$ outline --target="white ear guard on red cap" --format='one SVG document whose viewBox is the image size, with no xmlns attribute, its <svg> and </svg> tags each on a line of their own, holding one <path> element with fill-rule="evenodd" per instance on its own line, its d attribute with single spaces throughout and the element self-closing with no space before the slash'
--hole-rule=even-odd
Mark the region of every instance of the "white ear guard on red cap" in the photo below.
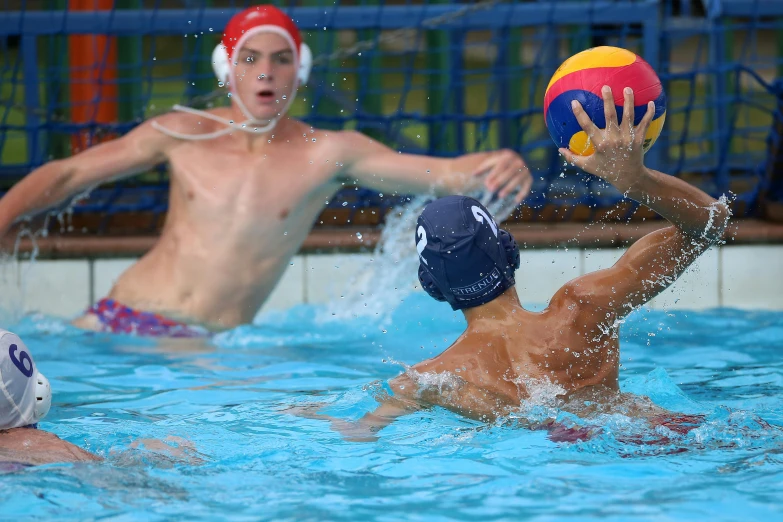
<svg viewBox="0 0 783 522">
<path fill-rule="evenodd" d="M 236 130 L 254 133 L 268 132 L 274 128 L 293 102 L 299 85 L 307 84 L 313 61 L 311 49 L 305 43 L 301 41 L 297 55 L 298 62 L 297 81 L 298 85 L 292 86 L 291 92 L 287 99 L 276 116 L 267 121 L 258 121 L 249 111 L 239 96 L 232 98 L 247 119 L 244 123 L 237 123 L 213 113 L 179 105 L 174 105 L 173 110 L 195 114 L 226 125 L 226 128 L 203 134 L 186 134 L 164 127 L 157 121 L 153 120 L 151 125 L 161 132 L 171 137 L 186 140 L 208 140 L 229 134 Z M 232 63 L 226 48 L 221 41 L 214 49 L 212 55 L 213 69 L 218 81 L 227 84 L 231 81 Z M 241 48 L 244 42 L 254 34 L 265 31 L 277 33 L 287 40 L 292 49 L 296 48 L 293 38 L 287 31 L 278 25 L 270 24 L 256 27 L 249 31 L 245 31 L 235 44 L 235 49 Z"/>
<path fill-rule="evenodd" d="M 231 63 L 225 46 L 220 42 L 213 51 L 212 55 L 213 69 L 216 76 L 219 81 L 225 83 L 229 83 Z M 297 76 L 300 85 L 306 85 L 308 81 L 312 66 L 313 59 L 311 50 L 307 44 L 302 42 L 300 46 L 299 55 L 299 66 Z"/>
</svg>

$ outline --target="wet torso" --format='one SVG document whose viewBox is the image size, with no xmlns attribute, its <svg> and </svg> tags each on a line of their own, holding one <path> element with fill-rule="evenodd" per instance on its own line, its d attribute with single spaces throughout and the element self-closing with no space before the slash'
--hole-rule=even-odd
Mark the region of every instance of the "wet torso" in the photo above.
<svg viewBox="0 0 783 522">
<path fill-rule="evenodd" d="M 519 408 L 521 401 L 530 398 L 531 394 L 544 394 L 566 398 L 578 394 L 615 394 L 619 389 L 619 344 L 616 327 L 597 322 L 593 313 L 582 309 L 565 299 L 554 302 L 543 312 L 535 313 L 525 310 L 510 298 L 501 313 L 469 322 L 469 327 L 451 347 L 436 357 L 420 363 L 391 383 L 395 392 L 415 397 L 422 402 L 445 407 L 472 418 L 489 420 Z M 506 293 L 517 291 L 513 287 Z M 498 299 L 508 299 L 505 294 Z"/>
<path fill-rule="evenodd" d="M 149 253 L 122 275 L 109 295 L 125 305 L 218 329 L 230 327 L 250 321 L 268 296 L 298 250 L 325 203 L 340 186 L 333 180 L 339 158 L 339 133 L 315 131 L 300 122 L 289 120 L 285 130 L 267 142 L 248 147 L 247 140 L 230 136 L 210 140 L 178 143 L 168 153 L 171 175 L 169 210 L 160 239 Z"/>
</svg>

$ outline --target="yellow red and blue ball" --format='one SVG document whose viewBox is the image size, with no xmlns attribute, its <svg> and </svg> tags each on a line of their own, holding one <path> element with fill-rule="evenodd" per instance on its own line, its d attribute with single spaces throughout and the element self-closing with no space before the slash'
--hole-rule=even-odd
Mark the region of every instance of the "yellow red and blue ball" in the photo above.
<svg viewBox="0 0 783 522">
<path fill-rule="evenodd" d="M 632 88 L 634 95 L 634 125 L 638 125 L 646 112 L 646 106 L 652 100 L 655 104 L 655 113 L 644 140 L 644 152 L 650 149 L 660 134 L 666 117 L 666 97 L 660 79 L 649 64 L 633 52 L 618 47 L 602 46 L 586 50 L 574 55 L 561 64 L 552 77 L 546 89 L 544 101 L 544 114 L 547 127 L 552 138 L 558 147 L 569 148 L 574 154 L 591 155 L 594 151 L 592 144 L 574 116 L 571 105 L 572 100 L 578 100 L 587 114 L 597 127 L 602 129 L 606 126 L 601 89 L 605 84 L 611 87 L 617 111 L 618 121 L 623 122 L 623 91 L 626 86 Z"/>
</svg>

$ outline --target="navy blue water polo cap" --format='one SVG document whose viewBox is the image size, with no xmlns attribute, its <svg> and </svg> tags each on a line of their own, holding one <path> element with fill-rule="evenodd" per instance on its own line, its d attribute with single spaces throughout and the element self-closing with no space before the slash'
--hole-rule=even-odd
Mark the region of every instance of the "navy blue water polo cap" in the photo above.
<svg viewBox="0 0 783 522">
<path fill-rule="evenodd" d="M 415 239 L 420 262 L 418 276 L 423 289 L 436 300 L 449 302 L 453 310 L 475 307 L 491 301 L 515 284 L 514 273 L 519 266 L 519 250 L 514 239 L 507 231 L 500 229 L 488 210 L 477 200 L 464 196 L 447 196 L 433 201 L 426 206 L 417 220 Z"/>
</svg>

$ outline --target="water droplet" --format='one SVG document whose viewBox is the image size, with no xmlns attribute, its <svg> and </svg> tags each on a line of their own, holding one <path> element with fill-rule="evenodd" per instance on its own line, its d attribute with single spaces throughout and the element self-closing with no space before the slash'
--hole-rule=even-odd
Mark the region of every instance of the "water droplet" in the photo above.
<svg viewBox="0 0 783 522">
<path fill-rule="evenodd" d="M 287 96 L 286 95 L 282 95 L 282 99 L 285 100 L 287 99 Z"/>
<path fill-rule="evenodd" d="M 316 138 L 312 138 L 312 142 L 316 142 Z"/>
<path fill-rule="evenodd" d="M 213 32 L 213 28 L 210 27 L 209 30 L 211 32 Z"/>
<path fill-rule="evenodd" d="M 232 94 L 229 92 L 227 95 L 227 97 L 231 98 Z"/>
<path fill-rule="evenodd" d="M 362 235 L 360 232 L 356 232 L 356 237 L 361 240 L 363 236 Z"/>
<path fill-rule="evenodd" d="M 284 231 L 284 235 L 286 235 L 287 237 L 288 232 L 286 231 Z"/>
<path fill-rule="evenodd" d="M 342 205 L 343 207 L 347 206 L 348 203 L 347 202 L 343 202 Z"/>
<path fill-rule="evenodd" d="M 220 81 L 219 80 L 218 85 L 219 87 L 223 87 L 224 86 L 224 82 Z"/>
</svg>

